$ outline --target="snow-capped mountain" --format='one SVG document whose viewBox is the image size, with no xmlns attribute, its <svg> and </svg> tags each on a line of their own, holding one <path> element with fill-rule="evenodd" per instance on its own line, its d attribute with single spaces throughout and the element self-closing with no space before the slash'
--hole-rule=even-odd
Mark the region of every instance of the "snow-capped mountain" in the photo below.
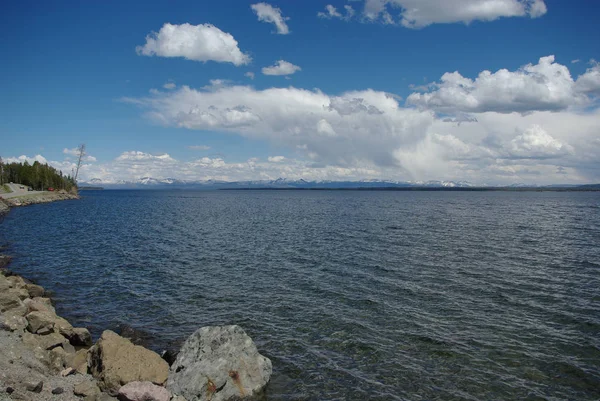
<svg viewBox="0 0 600 401">
<path fill-rule="evenodd" d="M 142 177 L 134 181 L 114 180 L 103 180 L 95 177 L 86 182 L 80 182 L 80 186 L 89 186 L 109 188 L 161 188 L 165 187 L 176 188 L 208 189 L 223 188 L 339 188 L 378 188 L 419 187 L 473 187 L 474 185 L 465 181 L 439 181 L 413 182 L 386 180 L 368 179 L 357 181 L 334 181 L 324 180 L 320 181 L 292 180 L 282 177 L 272 180 L 261 180 L 235 181 L 231 182 L 218 180 L 190 181 L 168 178 Z"/>
</svg>

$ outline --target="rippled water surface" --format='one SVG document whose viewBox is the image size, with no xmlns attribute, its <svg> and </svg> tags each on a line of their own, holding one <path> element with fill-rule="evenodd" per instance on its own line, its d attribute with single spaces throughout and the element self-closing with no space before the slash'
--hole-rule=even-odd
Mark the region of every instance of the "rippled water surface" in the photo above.
<svg viewBox="0 0 600 401">
<path fill-rule="evenodd" d="M 12 268 L 55 292 L 58 311 L 76 324 L 90 327 L 95 335 L 124 322 L 152 333 L 156 350 L 179 343 L 200 326 L 239 323 L 273 362 L 274 372 L 268 395 L 270 400 L 599 400 L 600 392 L 600 193 L 277 191 L 88 191 L 83 199 L 14 209 L 0 225 L 0 240 L 15 257 Z"/>
</svg>

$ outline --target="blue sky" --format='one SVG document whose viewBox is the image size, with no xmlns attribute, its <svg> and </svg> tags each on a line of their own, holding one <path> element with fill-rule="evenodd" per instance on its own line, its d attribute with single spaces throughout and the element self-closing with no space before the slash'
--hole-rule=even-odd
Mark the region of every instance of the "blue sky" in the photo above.
<svg viewBox="0 0 600 401">
<path fill-rule="evenodd" d="M 280 177 L 312 179 L 467 180 L 480 184 L 525 183 L 583 183 L 600 181 L 600 68 L 594 59 L 600 59 L 600 3 L 587 0 L 434 0 L 292 1 L 251 2 L 224 0 L 218 2 L 194 1 L 167 2 L 53 2 L 5 1 L 0 19 L 5 32 L 0 39 L 0 78 L 3 95 L 0 99 L 0 156 L 7 160 L 45 160 L 69 173 L 74 158 L 69 150 L 84 142 L 90 155 L 82 171 L 82 179 L 109 182 L 145 177 L 189 179 L 272 179 Z"/>
</svg>

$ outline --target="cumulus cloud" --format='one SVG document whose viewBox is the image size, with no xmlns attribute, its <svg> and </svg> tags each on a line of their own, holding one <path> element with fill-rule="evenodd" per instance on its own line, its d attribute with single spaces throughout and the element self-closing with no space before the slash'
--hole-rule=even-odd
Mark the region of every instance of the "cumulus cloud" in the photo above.
<svg viewBox="0 0 600 401">
<path fill-rule="evenodd" d="M 445 73 L 439 82 L 429 86 L 435 89 L 427 93 L 413 93 L 407 99 L 408 104 L 445 113 L 494 111 L 500 113 L 543 111 L 555 111 L 564 110 L 574 106 L 585 105 L 590 101 L 586 94 L 597 92 L 600 75 L 597 66 L 590 69 L 575 82 L 572 78 L 569 69 L 565 66 L 555 62 L 554 55 L 540 58 L 538 64 L 528 64 L 514 72 L 503 68 L 496 72 L 484 71 L 474 80 L 462 76 L 459 72 Z"/>
<path fill-rule="evenodd" d="M 63 150 L 63 154 L 78 157 L 79 155 L 79 149 L 77 148 L 64 148 Z M 92 162 L 96 162 L 97 160 L 95 157 L 88 154 L 84 154 L 83 161 Z"/>
<path fill-rule="evenodd" d="M 164 84 L 163 83 L 163 88 L 166 89 L 170 90 L 175 88 L 176 86 L 176 84 L 175 83 L 170 81 L 171 82 L 168 82 Z"/>
<path fill-rule="evenodd" d="M 224 132 L 271 143 L 295 152 L 297 159 L 287 158 L 279 162 L 250 160 L 246 163 L 229 163 L 215 159 L 198 164 L 212 168 L 211 177 L 247 177 L 254 178 L 280 176 L 309 179 L 382 178 L 402 180 L 465 180 L 485 184 L 584 182 L 600 182 L 600 140 L 597 129 L 600 124 L 600 110 L 587 107 L 547 107 L 547 102 L 542 101 L 543 108 L 514 106 L 523 104 L 508 96 L 509 102 L 517 111 L 510 112 L 510 107 L 491 107 L 494 103 L 482 103 L 487 106 L 442 115 L 425 108 L 406 107 L 400 104 L 400 99 L 392 94 L 372 90 L 350 91 L 339 94 L 327 94 L 317 89 L 308 90 L 291 87 L 259 90 L 252 87 L 227 83 L 216 88 L 193 89 L 185 86 L 144 97 L 124 100 L 142 108 L 146 115 L 163 125 L 201 131 Z M 457 87 L 473 90 L 480 83 L 463 78 L 468 82 Z M 525 78 L 515 73 L 517 78 L 527 80 L 531 72 L 522 72 Z M 495 91 L 500 99 L 506 96 L 498 86 Z M 200 174 L 192 169 L 187 176 Z M 577 91 L 575 99 L 583 95 Z M 181 169 L 181 163 L 174 163 Z"/>
<path fill-rule="evenodd" d="M 574 151 L 572 146 L 563 143 L 554 138 L 545 131 L 541 126 L 534 124 L 522 133 L 514 138 L 511 142 L 511 146 L 510 151 L 512 156 L 524 158 L 551 158 L 573 153 Z"/>
<path fill-rule="evenodd" d="M 600 64 L 594 61 L 591 61 L 592 67 L 587 69 L 585 73 L 579 76 L 576 82 L 576 88 L 579 92 L 596 96 L 600 96 Z"/>
<path fill-rule="evenodd" d="M 258 90 L 248 86 L 226 86 L 215 91 L 197 90 L 184 86 L 177 90 L 146 98 L 125 100 L 142 106 L 151 118 L 163 124 L 197 130 L 229 131 L 251 138 L 272 140 L 295 149 L 297 145 L 306 145 L 305 155 L 316 161 L 349 166 L 359 161 L 383 165 L 397 164 L 390 150 L 419 139 L 422 132 L 433 120 L 433 113 L 400 107 L 396 97 L 387 93 L 370 90 L 346 92 L 338 96 L 330 96 L 318 90 L 313 91 L 295 88 L 273 88 Z"/>
<path fill-rule="evenodd" d="M 255 77 L 255 76 L 254 72 L 247 72 L 243 75 L 253 80 Z"/>
<path fill-rule="evenodd" d="M 283 162 L 285 159 L 285 157 L 283 156 L 271 156 L 273 157 L 268 157 L 268 161 L 270 162 L 277 163 Z"/>
<path fill-rule="evenodd" d="M 278 76 L 295 74 L 294 73 L 302 69 L 298 66 L 284 60 L 279 60 L 272 66 L 262 68 L 262 73 L 265 75 L 274 75 Z"/>
<path fill-rule="evenodd" d="M 251 57 L 240 50 L 238 43 L 231 34 L 224 32 L 215 26 L 210 24 L 192 25 L 188 23 L 177 25 L 165 23 L 158 33 L 153 32 L 147 36 L 145 45 L 136 47 L 137 54 L 148 56 L 173 57 L 181 57 L 189 60 L 207 62 L 205 61 L 228 62 L 238 66 L 250 63 Z"/>
<path fill-rule="evenodd" d="M 27 162 L 28 164 L 32 164 L 37 161 L 38 162 L 42 164 L 47 164 L 48 160 L 44 157 L 39 154 L 31 157 L 25 155 L 21 155 L 17 157 L 7 157 L 3 159 L 4 163 L 23 163 Z"/>
<path fill-rule="evenodd" d="M 281 9 L 274 7 L 267 3 L 262 2 L 251 5 L 252 10 L 254 11 L 257 16 L 259 21 L 270 23 L 274 24 L 277 30 L 277 34 L 285 35 L 290 33 L 289 28 L 285 22 L 285 21 L 290 19 L 287 17 L 283 17 Z"/>
<path fill-rule="evenodd" d="M 325 12 L 318 12 L 317 15 L 319 18 L 328 19 L 340 19 L 348 21 L 355 15 L 355 11 L 352 6 L 348 5 L 344 5 L 345 13 L 344 15 L 338 12 L 337 8 L 330 4 L 325 6 Z"/>
<path fill-rule="evenodd" d="M 363 15 L 366 21 L 380 21 L 388 24 L 393 22 L 392 14 L 398 14 L 400 25 L 409 28 L 422 28 L 432 24 L 441 23 L 463 23 L 468 24 L 474 21 L 491 21 L 504 17 L 525 17 L 536 18 L 545 14 L 548 10 L 543 0 L 415 0 L 365 0 Z"/>
</svg>

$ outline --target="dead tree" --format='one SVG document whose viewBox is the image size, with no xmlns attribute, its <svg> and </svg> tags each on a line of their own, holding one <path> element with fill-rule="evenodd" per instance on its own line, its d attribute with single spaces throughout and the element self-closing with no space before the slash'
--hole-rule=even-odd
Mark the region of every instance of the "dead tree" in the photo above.
<svg viewBox="0 0 600 401">
<path fill-rule="evenodd" d="M 85 144 L 81 144 L 77 149 L 78 154 L 78 158 L 74 179 L 75 183 L 77 183 L 78 174 L 81 166 L 82 161 L 86 154 L 85 149 L 86 148 Z"/>
</svg>

